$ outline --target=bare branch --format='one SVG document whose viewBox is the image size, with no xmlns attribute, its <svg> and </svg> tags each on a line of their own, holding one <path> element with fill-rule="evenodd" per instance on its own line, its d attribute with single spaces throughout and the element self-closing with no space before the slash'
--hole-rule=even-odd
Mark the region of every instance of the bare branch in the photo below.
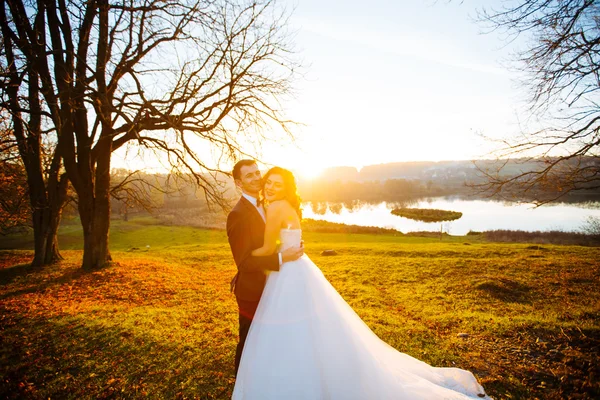
<svg viewBox="0 0 600 400">
<path fill-rule="evenodd" d="M 501 149 L 496 154 L 499 158 L 527 156 L 526 162 L 531 162 L 533 157 L 542 157 L 535 161 L 535 170 L 506 173 L 506 165 L 491 173 L 487 171 L 480 171 L 489 181 L 477 187 L 498 196 L 507 195 L 513 197 L 521 194 L 538 204 L 556 200 L 571 192 L 595 189 L 600 166 L 598 155 L 600 121 L 600 4 L 593 0 L 521 0 L 515 3 L 506 3 L 502 8 L 485 10 L 480 13 L 480 19 L 491 28 L 505 32 L 511 36 L 528 35 L 530 46 L 516 55 L 516 65 L 524 77 L 520 83 L 530 93 L 528 113 L 533 124 L 542 128 L 524 129 L 519 136 L 505 140 Z"/>
</svg>

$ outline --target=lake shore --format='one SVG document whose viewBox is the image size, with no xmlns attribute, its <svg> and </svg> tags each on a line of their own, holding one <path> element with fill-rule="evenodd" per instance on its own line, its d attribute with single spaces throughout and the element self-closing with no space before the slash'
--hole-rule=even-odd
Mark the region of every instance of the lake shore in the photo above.
<svg viewBox="0 0 600 400">
<path fill-rule="evenodd" d="M 570 203 L 558 203 L 534 208 L 531 204 L 451 197 L 439 197 L 399 202 L 367 202 L 358 200 L 343 202 L 306 202 L 302 205 L 304 218 L 344 224 L 397 230 L 404 233 L 441 230 L 451 235 L 466 235 L 470 232 L 497 231 L 559 232 L 580 232 L 585 229 L 587 218 L 600 219 L 600 202 Z M 225 229 L 226 215 L 223 211 L 211 211 L 204 207 L 190 207 L 188 208 L 164 208 L 156 211 L 155 215 L 163 223 L 169 225 L 184 225 Z M 398 207 L 441 210 L 462 213 L 459 219 L 442 223 L 417 221 L 391 214 Z"/>
</svg>

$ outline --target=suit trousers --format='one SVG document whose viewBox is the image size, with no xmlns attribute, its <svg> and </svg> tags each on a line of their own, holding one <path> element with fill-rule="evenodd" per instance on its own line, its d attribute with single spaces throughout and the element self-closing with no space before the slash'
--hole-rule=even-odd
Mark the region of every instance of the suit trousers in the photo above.
<svg viewBox="0 0 600 400">
<path fill-rule="evenodd" d="M 238 304 L 239 314 L 239 342 L 236 349 L 235 360 L 235 370 L 236 376 L 238 371 L 244 346 L 252 321 L 257 308 L 260 301 L 247 301 L 236 298 Z"/>
</svg>

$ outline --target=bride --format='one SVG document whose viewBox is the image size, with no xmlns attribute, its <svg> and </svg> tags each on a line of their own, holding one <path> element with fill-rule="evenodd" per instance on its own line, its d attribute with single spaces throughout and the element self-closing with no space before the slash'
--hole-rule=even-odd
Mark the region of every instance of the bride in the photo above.
<svg viewBox="0 0 600 400">
<path fill-rule="evenodd" d="M 304 255 L 300 259 L 282 264 L 279 273 L 271 271 L 246 340 L 233 393 L 233 400 L 299 399 L 304 400 L 330 399 L 335 400 L 406 399 L 459 399 L 488 398 L 471 372 L 455 368 L 436 368 L 396 350 L 377 337 L 344 300 L 308 256 Z M 251 252 L 256 257 L 275 253 L 278 242 L 283 250 L 291 246 L 298 246 L 301 240 L 301 218 L 300 203 L 293 174 L 285 168 L 273 167 L 264 177 L 264 196 L 269 205 L 267 213 L 264 246 Z"/>
</svg>

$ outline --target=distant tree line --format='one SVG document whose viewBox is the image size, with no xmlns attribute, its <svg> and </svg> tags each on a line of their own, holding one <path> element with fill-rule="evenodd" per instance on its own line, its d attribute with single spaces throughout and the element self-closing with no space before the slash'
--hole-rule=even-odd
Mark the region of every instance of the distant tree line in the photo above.
<svg viewBox="0 0 600 400">
<path fill-rule="evenodd" d="M 300 182 L 298 186 L 301 197 L 307 201 L 323 201 L 342 202 L 354 200 L 373 201 L 398 201 L 415 198 L 432 197 L 463 193 L 467 193 L 469 189 L 464 185 L 464 181 L 457 182 L 456 185 L 446 187 L 435 183 L 430 180 L 426 181 L 402 179 L 394 179 L 371 181 L 348 181 L 320 179 L 319 180 Z"/>
</svg>

